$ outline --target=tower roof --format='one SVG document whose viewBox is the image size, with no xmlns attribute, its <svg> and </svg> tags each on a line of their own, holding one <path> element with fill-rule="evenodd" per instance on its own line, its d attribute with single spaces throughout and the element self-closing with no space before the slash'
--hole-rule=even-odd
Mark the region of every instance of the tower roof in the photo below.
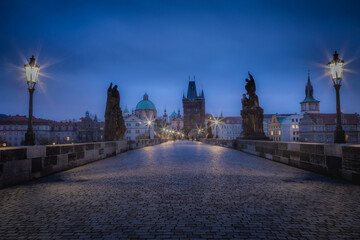
<svg viewBox="0 0 360 240">
<path fill-rule="evenodd" d="M 204 93 L 202 90 L 201 94 L 198 95 L 197 93 L 195 80 L 191 81 L 189 81 L 188 87 L 187 96 L 186 98 L 188 99 L 203 99 L 204 97 Z M 183 94 L 183 98 L 185 98 L 185 96 Z"/>
<path fill-rule="evenodd" d="M 314 98 L 313 95 L 313 87 L 310 80 L 310 76 L 308 73 L 308 79 L 307 84 L 305 90 L 305 98 L 302 102 L 302 103 L 307 102 L 320 102 Z"/>
</svg>

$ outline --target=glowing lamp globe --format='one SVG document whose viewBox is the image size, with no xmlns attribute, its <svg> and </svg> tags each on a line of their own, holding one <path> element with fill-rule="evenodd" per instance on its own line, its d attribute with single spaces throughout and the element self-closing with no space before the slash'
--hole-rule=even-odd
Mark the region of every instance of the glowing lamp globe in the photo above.
<svg viewBox="0 0 360 240">
<path fill-rule="evenodd" d="M 40 69 L 40 66 L 36 65 L 36 61 L 33 55 L 30 59 L 30 62 L 24 65 L 25 72 L 26 74 L 26 78 L 29 90 L 30 89 L 34 89 L 36 82 L 37 82 Z"/>
<path fill-rule="evenodd" d="M 339 85 L 341 84 L 343 69 L 344 71 L 344 61 L 342 60 L 338 57 L 338 53 L 335 51 L 333 58 L 327 65 L 329 68 L 330 72 L 334 85 Z"/>
</svg>

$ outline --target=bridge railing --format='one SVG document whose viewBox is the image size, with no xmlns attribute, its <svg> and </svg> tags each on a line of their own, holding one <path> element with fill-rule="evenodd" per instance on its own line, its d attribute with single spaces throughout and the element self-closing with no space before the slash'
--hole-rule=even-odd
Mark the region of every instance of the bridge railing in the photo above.
<svg viewBox="0 0 360 240">
<path fill-rule="evenodd" d="M 265 141 L 243 140 L 204 139 L 203 142 L 210 144 L 236 149 L 244 152 L 289 165 L 311 171 L 330 176 L 347 180 L 360 185 L 360 145 L 338 144 L 307 143 L 297 142 L 283 142 Z"/>
<path fill-rule="evenodd" d="M 95 161 L 116 155 L 129 150 L 140 148 L 161 143 L 167 141 L 160 139 L 143 139 L 145 140 L 128 141 L 96 142 L 72 144 L 53 145 L 41 146 L 30 146 L 14 147 L 0 148 L 0 188 L 1 188 L 38 178 L 61 171 L 69 169 Z"/>
</svg>

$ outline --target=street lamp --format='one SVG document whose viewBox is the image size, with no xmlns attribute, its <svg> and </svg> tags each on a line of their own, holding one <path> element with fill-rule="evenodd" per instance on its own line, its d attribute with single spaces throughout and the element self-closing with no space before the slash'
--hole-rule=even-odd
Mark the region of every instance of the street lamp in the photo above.
<svg viewBox="0 0 360 240">
<path fill-rule="evenodd" d="M 35 145 L 35 135 L 33 129 L 33 94 L 35 89 L 35 85 L 38 79 L 40 68 L 36 63 L 34 56 L 30 57 L 30 62 L 24 65 L 29 94 L 30 95 L 29 104 L 29 112 L 28 127 L 27 132 L 25 135 L 25 145 L 29 146 L 34 145 Z"/>
<path fill-rule="evenodd" d="M 333 58 L 327 65 L 329 67 L 330 71 L 330 72 L 336 93 L 336 106 L 337 120 L 336 129 L 334 133 L 334 143 L 345 143 L 345 133 L 342 127 L 341 122 L 340 98 L 340 94 L 339 92 L 341 85 L 342 75 L 344 67 L 344 61 L 342 60 L 338 57 L 338 53 L 335 51 Z"/>
<path fill-rule="evenodd" d="M 151 139 L 151 135 L 150 134 L 152 122 L 153 121 L 149 120 L 147 121 L 147 125 L 149 129 L 149 139 Z"/>
</svg>

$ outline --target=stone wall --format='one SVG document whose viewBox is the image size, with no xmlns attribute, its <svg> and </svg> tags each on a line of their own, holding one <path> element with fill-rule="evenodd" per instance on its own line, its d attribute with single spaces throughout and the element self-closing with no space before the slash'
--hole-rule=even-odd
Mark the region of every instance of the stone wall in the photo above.
<svg viewBox="0 0 360 240">
<path fill-rule="evenodd" d="M 16 147 L 0 148 L 0 188 L 9 186 L 45 176 L 57 172 L 69 169 L 95 161 L 116 155 L 129 150 L 140 148 L 161 143 L 167 140 L 153 139 L 152 140 L 124 141 L 100 142 L 85 143 L 41 146 L 30 146 Z"/>
<path fill-rule="evenodd" d="M 315 143 L 285 142 L 262 141 L 242 140 L 233 140 L 207 139 L 202 141 L 209 144 L 211 144 L 236 149 L 248 153 L 296 167 L 326 175 L 347 180 L 360 185 L 360 145 L 350 145 L 328 144 Z"/>
</svg>

